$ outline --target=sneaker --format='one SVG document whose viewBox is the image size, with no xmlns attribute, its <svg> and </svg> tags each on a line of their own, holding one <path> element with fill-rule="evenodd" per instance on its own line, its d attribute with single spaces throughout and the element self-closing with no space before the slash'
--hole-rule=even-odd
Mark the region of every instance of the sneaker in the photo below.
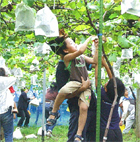
<svg viewBox="0 0 140 142">
<path fill-rule="evenodd" d="M 51 137 L 52 137 L 52 132 L 48 131 L 46 132 L 46 136 Z"/>
</svg>

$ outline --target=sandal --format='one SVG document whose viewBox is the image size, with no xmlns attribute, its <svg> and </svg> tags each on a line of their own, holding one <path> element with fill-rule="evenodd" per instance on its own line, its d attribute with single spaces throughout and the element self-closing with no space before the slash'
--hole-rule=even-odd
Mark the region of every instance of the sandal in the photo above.
<svg viewBox="0 0 140 142">
<path fill-rule="evenodd" d="M 60 114 L 57 112 L 49 112 L 49 114 L 55 116 L 55 118 L 53 119 L 48 118 L 47 121 L 47 123 L 46 124 L 50 126 L 54 125 L 59 117 L 60 117 Z M 49 123 L 48 124 L 48 122 L 49 122 Z"/>
<path fill-rule="evenodd" d="M 75 135 L 74 139 L 77 138 L 81 139 L 79 140 L 74 140 L 74 142 L 81 142 L 85 139 L 83 137 L 79 135 Z"/>
</svg>

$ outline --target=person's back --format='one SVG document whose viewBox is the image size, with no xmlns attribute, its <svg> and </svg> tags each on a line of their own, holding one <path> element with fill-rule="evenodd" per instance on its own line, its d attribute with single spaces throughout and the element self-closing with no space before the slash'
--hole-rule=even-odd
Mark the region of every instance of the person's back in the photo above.
<svg viewBox="0 0 140 142">
<path fill-rule="evenodd" d="M 31 100 L 27 98 L 27 95 L 24 91 L 20 93 L 22 94 L 19 96 L 18 105 L 18 109 L 22 109 L 26 110 L 27 109 L 28 101 L 29 100 Z"/>
<path fill-rule="evenodd" d="M 70 76 L 69 71 L 67 70 L 65 70 L 65 65 L 63 60 L 60 60 L 58 63 L 58 65 L 56 69 L 56 80 L 58 88 L 58 90 L 59 90 L 67 83 Z"/>
</svg>

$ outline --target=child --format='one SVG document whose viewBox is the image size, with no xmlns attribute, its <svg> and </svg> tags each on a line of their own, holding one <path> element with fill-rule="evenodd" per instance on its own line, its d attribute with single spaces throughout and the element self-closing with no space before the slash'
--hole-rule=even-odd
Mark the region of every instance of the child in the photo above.
<svg viewBox="0 0 140 142">
<path fill-rule="evenodd" d="M 56 98 L 52 112 L 50 112 L 50 115 L 48 120 L 47 118 L 47 123 L 48 125 L 52 125 L 56 123 L 56 121 L 59 117 L 59 115 L 57 111 L 64 100 L 69 94 L 71 94 L 80 88 L 82 84 L 80 83 L 82 82 L 81 77 L 83 77 L 85 81 L 86 79 L 87 81 L 88 75 L 87 70 L 85 65 L 85 61 L 88 63 L 92 64 L 94 63 L 93 58 L 90 58 L 86 56 L 80 56 L 83 54 L 87 47 L 88 43 L 90 40 L 92 36 L 89 37 L 81 46 L 79 50 L 77 50 L 77 46 L 72 39 L 63 37 L 57 37 L 54 42 L 55 43 L 60 44 L 60 46 L 57 46 L 55 47 L 58 54 L 64 55 L 64 62 L 67 69 L 69 70 L 70 74 L 70 81 L 63 87 L 61 89 L 59 93 Z M 82 140 L 83 138 L 81 137 L 85 124 L 87 117 L 87 112 L 89 105 L 90 101 L 91 91 L 90 89 L 87 89 L 80 95 L 78 104 L 79 104 L 80 113 L 79 117 L 77 134 L 75 136 L 75 140 Z"/>
</svg>

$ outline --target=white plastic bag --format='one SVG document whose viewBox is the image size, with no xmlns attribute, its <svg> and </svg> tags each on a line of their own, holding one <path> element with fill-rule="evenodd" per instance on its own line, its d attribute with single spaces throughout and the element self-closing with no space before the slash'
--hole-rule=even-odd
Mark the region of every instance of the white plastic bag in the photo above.
<svg viewBox="0 0 140 142">
<path fill-rule="evenodd" d="M 29 104 L 37 107 L 38 105 L 39 107 L 39 101 L 36 97 L 35 99 L 31 100 Z"/>
<path fill-rule="evenodd" d="M 5 66 L 5 60 L 1 55 L 0 60 L 0 67 L 1 67 Z"/>
<path fill-rule="evenodd" d="M 33 75 L 32 77 L 31 75 L 31 84 L 33 85 L 37 85 L 37 78 L 38 76 L 37 75 Z"/>
<path fill-rule="evenodd" d="M 116 77 L 120 78 L 120 74 L 118 70 L 113 70 L 114 72 L 115 77 Z"/>
<path fill-rule="evenodd" d="M 41 137 L 42 133 L 42 127 L 40 127 L 38 131 L 37 135 L 40 135 Z M 44 130 L 44 135 L 46 135 L 46 130 Z M 45 127 L 45 126 L 44 125 L 44 127 Z"/>
<path fill-rule="evenodd" d="M 35 23 L 35 35 L 43 35 L 47 37 L 54 37 L 59 36 L 58 22 L 55 15 L 52 12 L 49 8 L 50 7 L 46 6 L 45 7 L 37 12 Z"/>
<path fill-rule="evenodd" d="M 50 46 L 48 44 L 44 43 L 39 43 L 39 41 L 35 47 L 35 51 L 37 54 L 40 53 L 44 55 L 44 54 L 48 54 L 49 56 L 50 50 Z"/>
<path fill-rule="evenodd" d="M 122 54 L 121 58 L 124 59 L 132 59 L 133 57 L 133 49 L 131 48 L 127 49 L 122 49 Z"/>
<path fill-rule="evenodd" d="M 32 62 L 32 64 L 37 65 L 39 65 L 39 62 L 36 57 Z"/>
<path fill-rule="evenodd" d="M 124 14 L 125 12 L 131 14 L 138 16 L 140 16 L 140 1 L 138 0 L 122 0 L 121 5 L 121 14 Z"/>
<path fill-rule="evenodd" d="M 31 73 L 33 71 L 39 71 L 39 69 L 40 71 L 39 66 L 37 66 L 31 65 L 30 68 Z"/>
<path fill-rule="evenodd" d="M 17 127 L 13 133 L 13 138 L 16 139 L 22 139 L 23 137 L 22 133 L 21 132 L 19 127 Z"/>
<path fill-rule="evenodd" d="M 117 61 L 114 63 L 113 64 L 113 69 L 118 70 L 120 69 L 121 62 L 121 58 L 119 57 L 117 57 Z"/>
<path fill-rule="evenodd" d="M 36 13 L 34 9 L 26 5 L 22 2 L 21 3 L 17 5 L 15 12 L 16 19 L 15 28 L 15 32 L 20 31 L 32 31 L 34 30 L 35 22 Z"/>
<path fill-rule="evenodd" d="M 123 77 L 123 81 L 125 85 L 131 85 L 132 83 L 131 84 L 131 79 L 127 74 Z"/>
<path fill-rule="evenodd" d="M 31 138 L 37 138 L 37 136 L 33 134 L 31 134 L 24 137 L 28 138 L 26 139 Z"/>
</svg>

